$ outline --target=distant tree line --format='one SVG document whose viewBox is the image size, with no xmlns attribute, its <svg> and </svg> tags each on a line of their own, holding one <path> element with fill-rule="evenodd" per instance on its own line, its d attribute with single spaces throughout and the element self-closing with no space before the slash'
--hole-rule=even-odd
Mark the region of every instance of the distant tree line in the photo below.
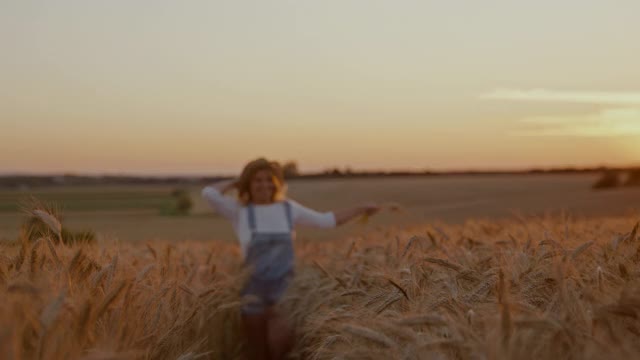
<svg viewBox="0 0 640 360">
<path fill-rule="evenodd" d="M 610 169 L 602 172 L 601 176 L 593 185 L 593 189 L 598 190 L 615 188 L 620 187 L 640 187 L 640 168 L 634 168 L 636 169 L 622 170 Z"/>
<path fill-rule="evenodd" d="M 416 171 L 378 171 L 354 170 L 349 167 L 340 168 L 336 167 L 330 168 L 317 172 L 301 172 L 297 162 L 293 161 L 282 162 L 282 167 L 285 178 L 290 179 L 346 178 L 390 177 L 435 176 L 464 175 L 505 175 L 528 174 L 567 174 L 590 173 L 607 173 L 611 177 L 624 177 L 621 175 L 629 172 L 631 181 L 635 181 L 633 175 L 637 169 L 631 168 L 615 168 L 603 167 L 581 168 L 569 168 L 534 169 L 518 171 L 508 171 L 492 170 L 480 171 L 476 170 L 462 171 L 434 171 L 430 170 Z M 89 176 L 70 174 L 64 175 L 38 176 L 20 175 L 0 176 L 0 188 L 24 188 L 50 186 L 74 186 L 78 185 L 87 186 L 120 185 L 148 185 L 155 184 L 176 185 L 203 184 L 229 178 L 229 176 L 123 176 L 116 175 L 98 176 Z"/>
</svg>

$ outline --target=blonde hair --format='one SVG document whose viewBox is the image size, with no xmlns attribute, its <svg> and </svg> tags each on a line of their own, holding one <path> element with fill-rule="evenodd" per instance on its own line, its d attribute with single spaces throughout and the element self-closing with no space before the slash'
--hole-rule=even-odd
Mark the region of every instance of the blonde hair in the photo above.
<svg viewBox="0 0 640 360">
<path fill-rule="evenodd" d="M 236 183 L 236 187 L 238 191 L 238 198 L 240 202 L 246 205 L 252 201 L 250 188 L 252 179 L 259 171 L 268 170 L 272 173 L 272 180 L 275 186 L 275 190 L 273 196 L 272 201 L 282 200 L 285 198 L 286 186 L 282 169 L 279 163 L 275 161 L 270 161 L 264 158 L 258 158 L 245 165 L 241 174 Z"/>
</svg>

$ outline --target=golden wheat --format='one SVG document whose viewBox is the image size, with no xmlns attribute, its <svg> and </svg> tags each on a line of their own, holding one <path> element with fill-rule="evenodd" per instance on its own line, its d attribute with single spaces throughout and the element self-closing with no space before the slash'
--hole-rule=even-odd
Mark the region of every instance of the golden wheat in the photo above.
<svg viewBox="0 0 640 360">
<path fill-rule="evenodd" d="M 581 219 L 563 216 L 554 218 L 517 218 L 512 221 L 472 221 L 456 226 L 442 224 L 404 229 L 371 231 L 349 240 L 297 242 L 297 275 L 279 307 L 296 327 L 297 341 L 293 356 L 314 359 L 521 358 L 634 358 L 640 356 L 640 244 L 636 217 Z M 81 358 L 174 359 L 236 359 L 245 356 L 239 312 L 244 300 L 238 294 L 246 275 L 236 244 L 189 242 L 110 243 L 65 245 L 56 240 L 57 218 L 41 209 L 34 213 L 51 224 L 53 238 L 46 235 L 30 244 L 27 237 L 13 245 L 1 247 L 0 263 L 0 330 L 0 346 L 0 352 L 8 358 L 33 359 Z"/>
</svg>

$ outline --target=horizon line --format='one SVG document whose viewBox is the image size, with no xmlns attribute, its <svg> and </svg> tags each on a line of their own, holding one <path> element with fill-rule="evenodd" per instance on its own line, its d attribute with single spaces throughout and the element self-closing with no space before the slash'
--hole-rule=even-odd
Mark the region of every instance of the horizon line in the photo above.
<svg viewBox="0 0 640 360">
<path fill-rule="evenodd" d="M 640 163 L 635 164 L 621 165 L 598 164 L 581 166 L 577 165 L 543 166 L 536 166 L 517 168 L 477 168 L 455 169 L 425 169 L 421 170 L 413 169 L 361 169 L 357 170 L 349 167 L 334 167 L 316 171 L 301 172 L 296 176 L 303 177 L 308 176 L 329 175 L 332 171 L 337 170 L 343 175 L 376 174 L 394 174 L 398 173 L 413 174 L 461 174 L 484 173 L 519 173 L 542 172 L 565 171 L 593 171 L 605 169 L 616 170 L 627 170 L 636 168 L 640 168 Z M 128 172 L 109 172 L 102 173 L 80 172 L 0 172 L 0 177 L 87 177 L 91 178 L 108 177 L 156 178 L 215 178 L 232 177 L 238 174 L 221 173 L 217 174 L 201 174 L 197 173 L 187 174 L 174 173 L 154 174 L 148 174 Z"/>
</svg>

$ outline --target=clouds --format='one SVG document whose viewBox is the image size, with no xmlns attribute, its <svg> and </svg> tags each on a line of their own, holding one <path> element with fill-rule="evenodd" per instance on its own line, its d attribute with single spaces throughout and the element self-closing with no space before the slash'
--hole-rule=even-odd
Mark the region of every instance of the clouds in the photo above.
<svg viewBox="0 0 640 360">
<path fill-rule="evenodd" d="M 521 129 L 512 130 L 511 135 L 530 136 L 579 136 L 602 137 L 640 135 L 640 107 L 638 108 L 617 108 L 605 109 L 599 112 L 585 115 L 563 116 L 548 116 L 528 117 L 520 120 Z"/>
<path fill-rule="evenodd" d="M 553 102 L 580 103 L 610 105 L 621 105 L 640 106 L 640 92 L 596 92 L 574 91 L 562 91 L 543 89 L 520 90 L 518 89 L 496 89 L 496 90 L 483 94 L 479 97 L 486 99 L 524 101 Z"/>
<path fill-rule="evenodd" d="M 549 103 L 571 103 L 595 105 L 600 105 L 601 109 L 593 113 L 574 115 L 551 115 L 526 117 L 518 120 L 518 127 L 510 131 L 510 135 L 523 136 L 578 136 L 601 137 L 624 136 L 640 136 L 640 92 L 596 92 L 574 91 L 562 91 L 543 89 L 522 90 L 518 89 L 497 89 L 479 96 L 483 100 L 493 100 L 530 102 Z"/>
</svg>

